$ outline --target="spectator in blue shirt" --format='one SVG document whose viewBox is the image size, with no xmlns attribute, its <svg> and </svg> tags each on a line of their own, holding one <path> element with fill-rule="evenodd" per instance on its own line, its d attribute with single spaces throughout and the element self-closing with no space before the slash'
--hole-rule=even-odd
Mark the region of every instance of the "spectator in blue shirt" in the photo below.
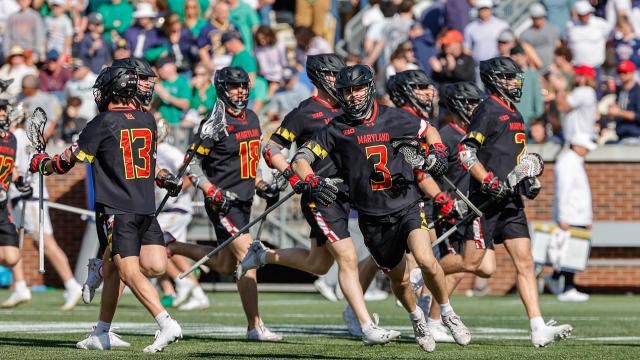
<svg viewBox="0 0 640 360">
<path fill-rule="evenodd" d="M 90 68 L 93 73 L 98 74 L 103 67 L 111 61 L 111 54 L 106 37 L 104 35 L 104 25 L 102 15 L 98 13 L 93 13 L 89 15 L 88 20 L 87 32 L 84 36 L 80 43 L 79 52 L 78 57 L 82 59 L 86 65 Z"/>
<path fill-rule="evenodd" d="M 609 107 L 608 115 L 610 119 L 616 122 L 616 133 L 621 144 L 629 144 L 635 145 L 640 144 L 640 88 L 635 79 L 636 66 L 632 62 L 627 60 L 619 64 L 617 69 L 621 84 L 617 94 L 617 102 Z"/>
<path fill-rule="evenodd" d="M 168 39 L 161 30 L 155 27 L 154 20 L 157 16 L 157 13 L 149 3 L 139 3 L 137 8 L 133 15 L 136 21 L 134 25 L 130 27 L 124 32 L 123 36 L 127 41 L 132 52 L 132 56 L 139 58 L 143 58 L 151 63 L 155 63 L 160 57 L 168 55 Z"/>
</svg>

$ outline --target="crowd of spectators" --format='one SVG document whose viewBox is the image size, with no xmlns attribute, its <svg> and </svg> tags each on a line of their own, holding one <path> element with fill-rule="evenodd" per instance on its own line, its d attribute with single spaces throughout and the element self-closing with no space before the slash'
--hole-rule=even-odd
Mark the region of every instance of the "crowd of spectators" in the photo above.
<svg viewBox="0 0 640 360">
<path fill-rule="evenodd" d="M 586 134 L 599 143 L 640 144 L 640 88 L 637 83 L 637 69 L 640 64 L 640 2 L 628 0 L 543 0 L 529 4 L 527 24 L 510 24 L 495 11 L 499 0 L 378 0 L 341 2 L 326 0 L 0 0 L 0 80 L 13 79 L 7 90 L 8 96 L 25 103 L 29 110 L 41 105 L 57 127 L 51 127 L 51 137 L 68 143 L 97 112 L 91 88 L 101 69 L 115 59 L 133 56 L 147 59 L 158 73 L 153 111 L 174 126 L 192 127 L 215 105 L 216 95 L 213 78 L 216 69 L 230 65 L 243 67 L 251 78 L 250 107 L 259 114 L 265 126 L 272 128 L 295 106 L 314 91 L 303 69 L 308 55 L 335 51 L 347 22 L 360 10 L 362 35 L 345 41 L 358 41 L 359 53 L 344 54 L 346 63 L 366 63 L 376 70 L 380 101 L 387 101 L 384 91 L 386 79 L 395 73 L 410 69 L 424 69 L 438 85 L 460 81 L 478 81 L 478 62 L 498 55 L 512 57 L 524 71 L 522 102 L 517 105 L 525 120 L 529 142 L 568 142 L 570 137 Z"/>
</svg>

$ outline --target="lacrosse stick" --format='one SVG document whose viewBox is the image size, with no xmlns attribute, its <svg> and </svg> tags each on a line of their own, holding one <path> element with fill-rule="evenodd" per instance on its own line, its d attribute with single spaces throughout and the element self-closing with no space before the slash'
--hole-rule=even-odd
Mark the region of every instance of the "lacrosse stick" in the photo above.
<svg viewBox="0 0 640 360">
<path fill-rule="evenodd" d="M 511 194 L 514 194 L 514 189 L 524 178 L 540 176 L 544 170 L 544 164 L 541 156 L 535 153 L 524 154 L 520 159 L 520 163 L 507 175 L 507 183 Z M 437 240 L 432 243 L 433 248 L 434 247 L 439 244 L 450 236 L 462 225 L 477 217 L 474 213 L 469 213 L 462 219 L 440 236 Z M 479 210 L 484 210 L 489 206 L 494 203 L 493 200 L 488 200 L 479 206 Z"/>
<path fill-rule="evenodd" d="M 191 268 L 179 275 L 180 279 L 185 278 L 190 273 L 210 259 L 213 256 L 222 250 L 233 241 L 248 231 L 253 226 L 257 223 L 263 220 L 266 216 L 285 202 L 296 193 L 292 190 L 279 200 L 269 207 L 261 214 L 252 220 L 246 225 L 236 232 L 237 233 L 230 237 L 206 255 L 191 266 Z M 334 163 L 328 163 L 320 169 L 317 173 L 322 173 L 331 167 Z"/>
<path fill-rule="evenodd" d="M 21 211 L 20 223 L 19 228 L 19 245 L 20 253 L 22 253 L 24 236 L 25 230 L 24 226 L 25 220 L 24 221 L 26 208 L 27 200 L 25 199 L 21 199 L 22 206 Z M 24 181 L 25 183 L 29 183 L 30 181 L 31 175 L 30 171 L 27 170 L 27 171 L 24 177 Z"/>
<path fill-rule="evenodd" d="M 179 179 L 183 177 L 196 152 L 205 139 L 212 139 L 215 141 L 219 141 L 222 137 L 223 132 L 224 136 L 228 136 L 226 119 L 225 114 L 225 106 L 223 102 L 218 99 L 211 113 L 199 130 L 198 136 L 198 140 L 195 142 L 191 151 L 187 150 L 188 155 L 180 168 L 176 177 Z M 166 193 L 155 213 L 156 217 L 161 212 L 169 198 L 169 193 Z"/>
<path fill-rule="evenodd" d="M 281 191 L 286 188 L 287 182 L 283 175 L 279 172 L 277 170 L 273 170 L 273 183 L 269 186 L 275 186 Z M 256 234 L 256 240 L 254 241 L 259 241 L 264 225 L 265 225 L 267 216 L 264 216 L 259 225 L 258 230 Z M 276 197 L 266 199 L 266 208 L 268 208 L 274 204 L 278 199 L 277 195 Z"/>
<path fill-rule="evenodd" d="M 38 153 L 44 153 L 46 149 L 46 143 L 43 135 L 47 120 L 47 116 L 43 108 L 37 107 L 31 116 L 27 121 L 27 136 L 32 146 L 36 151 Z M 38 245 L 39 251 L 39 273 L 45 273 L 44 264 L 44 202 L 43 198 L 44 184 L 44 177 L 42 173 L 39 173 L 39 228 L 38 226 L 39 239 Z"/>
</svg>

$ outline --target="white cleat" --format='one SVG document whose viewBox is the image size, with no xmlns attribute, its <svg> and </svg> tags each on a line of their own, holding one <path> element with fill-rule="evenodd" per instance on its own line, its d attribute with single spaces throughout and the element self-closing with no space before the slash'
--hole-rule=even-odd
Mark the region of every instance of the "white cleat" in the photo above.
<svg viewBox="0 0 640 360">
<path fill-rule="evenodd" d="M 389 295 L 389 293 L 374 286 L 368 288 L 366 292 L 364 294 L 364 300 L 368 302 L 369 301 L 382 301 L 387 299 Z"/>
<path fill-rule="evenodd" d="M 175 282 L 176 295 L 173 300 L 172 305 L 173 307 L 177 307 L 186 301 L 194 288 L 195 288 L 195 282 L 187 277 L 183 279 L 176 279 Z"/>
<path fill-rule="evenodd" d="M 464 346 L 470 343 L 471 337 L 470 330 L 464 324 L 461 320 L 459 316 L 454 313 L 450 313 L 452 314 L 442 316 L 442 320 L 444 325 L 451 333 L 456 343 L 460 345 Z"/>
<path fill-rule="evenodd" d="M 131 347 L 130 343 L 127 342 L 122 339 L 121 336 L 110 330 L 109 335 L 109 340 L 112 348 L 113 347 Z"/>
<path fill-rule="evenodd" d="M 365 345 L 380 345 L 385 344 L 400 337 L 401 333 L 395 330 L 389 330 L 379 327 L 379 319 L 378 314 L 373 313 L 372 318 L 372 323 L 366 331 L 363 331 L 362 340 Z"/>
<path fill-rule="evenodd" d="M 323 279 L 324 278 L 318 278 L 313 284 L 317 291 L 324 297 L 328 300 L 332 302 L 337 302 L 338 300 L 335 293 L 334 289 L 326 284 Z"/>
<path fill-rule="evenodd" d="M 95 294 L 96 289 L 99 288 L 103 280 L 100 269 L 102 268 L 103 260 L 96 258 L 90 258 L 87 266 L 88 268 L 87 279 L 82 287 L 82 299 L 85 304 L 90 304 Z"/>
<path fill-rule="evenodd" d="M 240 262 L 237 268 L 236 273 L 236 277 L 239 281 L 246 273 L 248 271 L 252 269 L 256 269 L 265 265 L 266 253 L 268 249 L 264 245 L 261 241 L 255 239 L 252 243 L 246 255 Z"/>
<path fill-rule="evenodd" d="M 342 317 L 347 326 L 349 334 L 355 337 L 362 337 L 363 333 L 359 322 L 352 309 L 349 304 L 342 313 Z"/>
<path fill-rule="evenodd" d="M 102 333 L 98 335 L 92 333 L 87 336 L 87 338 L 81 341 L 76 344 L 76 348 L 87 350 L 111 350 L 110 333 Z"/>
<path fill-rule="evenodd" d="M 247 330 L 246 339 L 252 341 L 268 341 L 275 342 L 280 341 L 283 339 L 282 335 L 273 332 L 269 329 L 261 322 L 259 326 L 251 330 Z"/>
<path fill-rule="evenodd" d="M 585 302 L 589 300 L 590 296 L 587 294 L 579 291 L 574 288 L 571 288 L 573 289 L 564 292 L 558 295 L 558 300 L 562 302 Z"/>
<path fill-rule="evenodd" d="M 12 308 L 17 306 L 17 305 L 31 301 L 31 291 L 27 288 L 26 290 L 18 291 L 13 291 L 8 299 L 2 303 L 1 308 Z"/>
<path fill-rule="evenodd" d="M 210 307 L 209 299 L 206 295 L 203 297 L 192 294 L 192 295 L 189 301 L 179 306 L 178 310 L 188 311 L 193 310 L 197 310 L 206 309 Z"/>
<path fill-rule="evenodd" d="M 436 347 L 436 343 L 423 315 L 422 319 L 416 320 L 411 319 L 413 327 L 415 339 L 419 346 L 425 351 L 429 352 L 433 352 Z"/>
<path fill-rule="evenodd" d="M 427 322 L 427 325 L 436 343 L 455 343 L 455 339 L 451 335 L 447 328 L 440 322 L 435 323 Z"/>
<path fill-rule="evenodd" d="M 73 309 L 79 302 L 83 295 L 83 290 L 82 286 L 78 285 L 78 286 L 73 288 L 69 290 L 65 290 L 64 294 L 65 302 L 61 308 L 64 311 L 69 311 Z"/>
<path fill-rule="evenodd" d="M 171 319 L 169 324 L 163 328 L 157 331 L 155 337 L 155 341 L 150 345 L 144 348 L 144 353 L 152 353 L 159 352 L 163 351 L 165 347 L 172 343 L 177 341 L 182 338 L 182 331 L 180 326 L 175 320 Z"/>
<path fill-rule="evenodd" d="M 535 347 L 544 347 L 550 343 L 556 340 L 563 340 L 569 338 L 573 329 L 571 325 L 567 324 L 560 325 L 556 325 L 556 321 L 551 320 L 543 327 L 531 333 L 531 341 Z"/>
</svg>

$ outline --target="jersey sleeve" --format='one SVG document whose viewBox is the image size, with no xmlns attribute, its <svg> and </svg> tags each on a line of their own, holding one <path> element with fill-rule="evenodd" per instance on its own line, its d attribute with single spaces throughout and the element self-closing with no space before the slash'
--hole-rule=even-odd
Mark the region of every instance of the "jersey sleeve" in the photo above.
<svg viewBox="0 0 640 360">
<path fill-rule="evenodd" d="M 87 124 L 80 134 L 77 142 L 72 145 L 73 155 L 80 161 L 92 163 L 100 145 L 108 134 L 108 132 L 104 123 L 108 119 L 104 118 L 99 119 L 97 118 L 93 118 L 95 119 Z"/>
<path fill-rule="evenodd" d="M 310 150 L 311 150 L 316 157 L 323 160 L 328 156 L 335 146 L 335 136 L 333 132 L 334 127 L 329 125 L 330 126 L 326 126 L 319 131 L 315 133 L 311 140 L 310 140 L 302 146 Z"/>
<path fill-rule="evenodd" d="M 299 120 L 298 117 L 299 112 L 294 110 L 285 116 L 281 124 L 275 131 L 271 137 L 271 141 L 272 140 L 285 148 L 289 149 L 291 145 L 295 140 L 302 132 L 303 128 L 303 121 Z"/>
<path fill-rule="evenodd" d="M 479 107 L 473 115 L 467 134 L 461 141 L 461 143 L 467 143 L 479 147 L 483 146 L 487 138 L 493 134 L 495 123 L 499 114 L 492 114 L 486 111 L 482 111 Z"/>
</svg>

